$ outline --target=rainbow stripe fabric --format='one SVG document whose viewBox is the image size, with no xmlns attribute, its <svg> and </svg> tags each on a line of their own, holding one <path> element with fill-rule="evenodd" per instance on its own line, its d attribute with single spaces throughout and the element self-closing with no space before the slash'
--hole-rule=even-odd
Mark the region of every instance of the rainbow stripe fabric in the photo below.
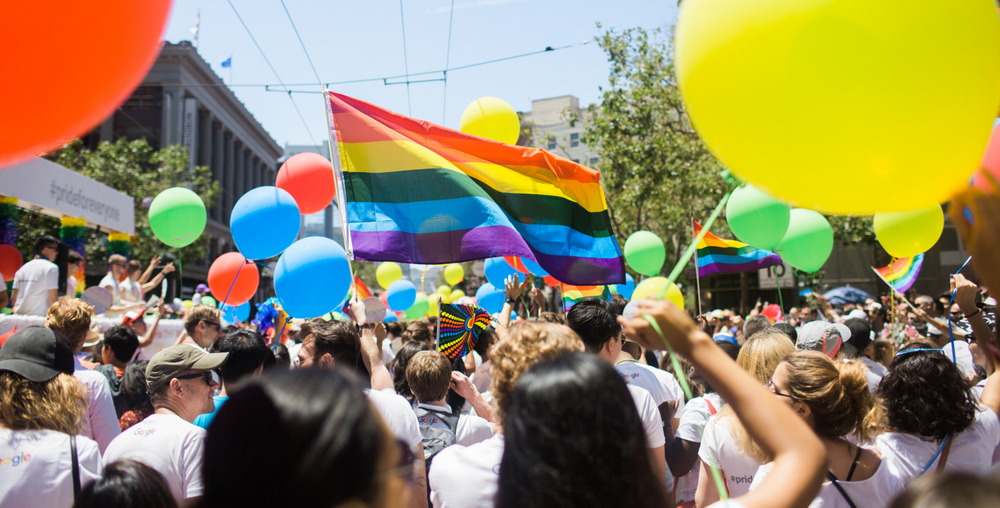
<svg viewBox="0 0 1000 508">
<path fill-rule="evenodd" d="M 624 283 L 624 259 L 611 225 L 599 172 L 536 148 L 503 144 L 407 117 L 343 95 L 329 92 L 327 104 L 341 213 L 349 232 L 347 249 L 355 259 L 430 264 L 440 264 L 503 256 L 530 257 L 556 279 L 577 284 Z"/>
<path fill-rule="evenodd" d="M 564 304 L 564 311 L 569 311 L 571 307 L 581 300 L 588 298 L 598 298 L 606 300 L 611 300 L 610 291 L 607 286 L 603 285 L 595 286 L 578 286 L 566 284 L 561 284 L 561 292 L 563 296 Z"/>
<path fill-rule="evenodd" d="M 897 259 L 888 266 L 876 269 L 877 273 L 898 292 L 903 293 L 910 289 L 914 284 L 921 269 L 924 257 L 924 254 L 919 254 L 913 257 Z"/>
<path fill-rule="evenodd" d="M 697 246 L 697 268 L 699 277 L 719 273 L 731 273 L 751 271 L 781 264 L 781 259 L 778 255 L 766 250 L 759 249 L 744 243 L 732 240 L 724 240 L 708 232 Z M 698 222 L 693 222 L 695 238 L 703 228 Z"/>
<path fill-rule="evenodd" d="M 359 277 L 355 275 L 354 281 L 355 289 L 357 293 L 358 298 L 362 300 L 374 296 L 363 280 Z"/>
</svg>

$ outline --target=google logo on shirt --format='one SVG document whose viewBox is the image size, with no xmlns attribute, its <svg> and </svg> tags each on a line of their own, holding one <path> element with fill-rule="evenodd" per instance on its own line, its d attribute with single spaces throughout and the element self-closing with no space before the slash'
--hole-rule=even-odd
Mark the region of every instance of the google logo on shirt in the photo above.
<svg viewBox="0 0 1000 508">
<path fill-rule="evenodd" d="M 32 459 L 30 454 L 25 454 L 22 452 L 21 456 L 6 457 L 0 458 L 0 465 L 11 465 L 15 467 L 19 466 L 22 462 L 28 462 Z"/>
<path fill-rule="evenodd" d="M 134 431 L 134 435 L 145 437 L 147 437 L 155 432 L 156 429 L 146 430 L 145 431 L 141 429 L 137 429 Z"/>
</svg>

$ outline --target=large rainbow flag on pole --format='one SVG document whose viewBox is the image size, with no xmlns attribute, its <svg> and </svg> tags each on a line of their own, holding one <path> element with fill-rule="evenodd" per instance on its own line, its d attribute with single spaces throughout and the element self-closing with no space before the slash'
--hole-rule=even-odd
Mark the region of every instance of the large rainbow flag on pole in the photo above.
<svg viewBox="0 0 1000 508">
<path fill-rule="evenodd" d="M 331 140 L 331 155 L 339 185 L 337 196 L 345 229 L 346 250 L 355 259 L 430 264 L 440 264 L 503 256 L 529 257 L 560 281 L 584 285 L 624 283 L 623 256 L 611 226 L 599 172 L 537 148 L 504 144 L 407 117 L 338 93 L 326 92 L 326 102 Z"/>
<path fill-rule="evenodd" d="M 722 239 L 708 232 L 697 246 L 697 262 L 698 278 L 717 273 L 731 273 L 751 271 L 781 264 L 781 258 L 772 252 L 760 249 L 738 241 Z M 693 220 L 694 238 L 698 235 L 703 227 Z"/>
<path fill-rule="evenodd" d="M 897 292 L 904 293 L 913 286 L 921 269 L 924 257 L 923 252 L 913 257 L 903 258 L 897 259 L 889 265 L 885 267 L 874 269 L 879 276 Z"/>
</svg>

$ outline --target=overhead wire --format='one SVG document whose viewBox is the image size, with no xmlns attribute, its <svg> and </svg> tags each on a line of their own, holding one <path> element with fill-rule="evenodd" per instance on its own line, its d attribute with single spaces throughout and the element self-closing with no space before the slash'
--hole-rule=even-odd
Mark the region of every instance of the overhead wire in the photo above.
<svg viewBox="0 0 1000 508">
<path fill-rule="evenodd" d="M 454 8 L 454 0 L 451 0 L 451 4 L 449 20 L 448 42 L 447 42 L 445 71 L 443 73 L 443 81 L 444 79 L 443 87 L 444 89 L 443 94 L 442 125 L 444 125 L 446 120 L 447 90 L 447 70 L 450 64 L 450 48 L 452 32 Z"/>
<path fill-rule="evenodd" d="M 318 82 L 322 82 L 301 37 L 286 5 L 284 0 L 280 0 L 283 7 L 303 50 L 311 68 Z"/>
<path fill-rule="evenodd" d="M 408 108 L 408 116 L 412 116 L 412 111 L 410 95 L 410 87 L 408 67 L 408 62 L 406 45 L 405 26 L 405 21 L 403 5 L 403 0 L 400 0 L 400 8 L 403 46 L 404 58 L 404 69 L 406 73 L 406 80 Z"/>
<path fill-rule="evenodd" d="M 243 20 L 231 0 L 226 0 L 239 20 L 269 67 L 272 71 L 282 87 L 286 88 L 278 73 L 269 60 L 249 28 Z M 314 145 L 318 145 L 317 144 L 297 104 L 292 96 L 292 91 L 288 89 L 288 96 L 302 123 Z"/>
</svg>

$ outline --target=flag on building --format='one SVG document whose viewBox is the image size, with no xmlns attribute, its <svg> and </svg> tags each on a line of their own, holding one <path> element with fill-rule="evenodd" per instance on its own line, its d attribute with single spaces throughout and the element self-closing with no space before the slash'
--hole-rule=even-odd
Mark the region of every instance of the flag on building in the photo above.
<svg viewBox="0 0 1000 508">
<path fill-rule="evenodd" d="M 564 311 L 569 311 L 571 307 L 581 300 L 588 298 L 598 298 L 611 301 L 611 293 L 607 285 L 591 286 L 577 286 L 566 284 L 561 284 L 561 291 L 564 303 Z"/>
<path fill-rule="evenodd" d="M 706 231 L 705 237 L 697 244 L 697 268 L 699 277 L 717 273 L 733 273 L 751 271 L 781 264 L 781 258 L 772 252 L 754 247 L 738 241 L 722 239 Z M 698 235 L 703 228 L 699 223 L 693 221 L 694 237 Z"/>
<path fill-rule="evenodd" d="M 912 257 L 897 259 L 889 265 L 885 267 L 874 269 L 878 275 L 896 291 L 903 294 L 913 286 L 921 269 L 924 257 L 922 253 Z"/>
<path fill-rule="evenodd" d="M 440 264 L 504 256 L 530 257 L 557 280 L 578 284 L 611 284 L 624 282 L 624 260 L 610 223 L 605 196 L 596 171 L 540 149 L 500 143 L 400 115 L 356 99 L 330 92 L 327 101 L 335 168 L 342 192 L 338 192 L 348 252 L 356 259 L 427 264 Z"/>
<path fill-rule="evenodd" d="M 230 57 L 222 61 L 221 62 L 221 67 L 224 68 L 231 68 L 232 61 L 232 57 L 230 55 Z"/>
</svg>

